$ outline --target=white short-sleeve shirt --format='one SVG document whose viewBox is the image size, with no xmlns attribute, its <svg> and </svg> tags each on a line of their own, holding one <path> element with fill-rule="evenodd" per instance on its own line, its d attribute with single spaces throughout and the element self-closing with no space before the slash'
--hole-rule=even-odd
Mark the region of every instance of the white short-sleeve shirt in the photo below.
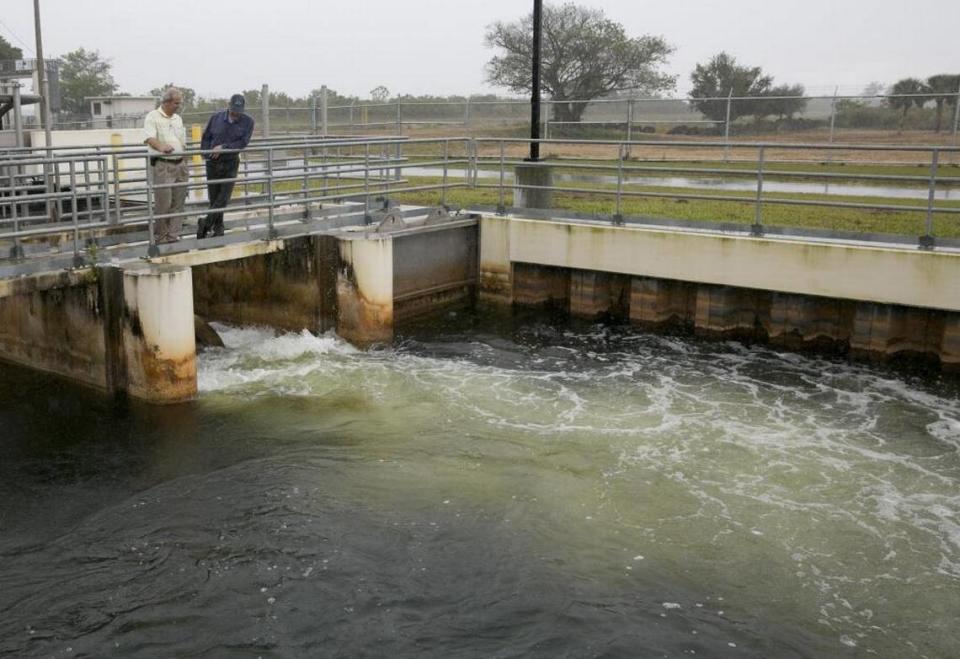
<svg viewBox="0 0 960 659">
<path fill-rule="evenodd" d="M 186 150 L 186 137 L 185 130 L 181 116 L 177 114 L 168 117 L 159 108 L 148 113 L 144 121 L 143 136 L 143 142 L 152 137 L 160 142 L 174 146 L 174 154 Z M 164 155 L 157 151 L 148 145 L 148 150 L 151 155 Z"/>
</svg>

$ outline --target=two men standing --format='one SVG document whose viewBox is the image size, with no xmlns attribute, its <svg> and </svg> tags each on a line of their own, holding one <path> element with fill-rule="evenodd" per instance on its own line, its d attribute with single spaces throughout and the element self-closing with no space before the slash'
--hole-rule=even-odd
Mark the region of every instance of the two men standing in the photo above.
<svg viewBox="0 0 960 659">
<path fill-rule="evenodd" d="M 179 240 L 182 226 L 182 214 L 187 193 L 187 182 L 189 178 L 188 162 L 183 154 L 187 147 L 185 129 L 179 113 L 183 100 L 182 91 L 172 87 L 164 91 L 160 107 L 150 112 L 144 120 L 144 142 L 148 148 L 150 176 L 154 187 L 154 213 L 171 216 L 156 220 L 155 235 L 157 243 L 172 243 Z M 230 199 L 239 165 L 239 151 L 247 147 L 254 128 L 254 119 L 243 113 L 245 102 L 243 95 L 235 94 L 231 98 L 227 109 L 215 114 L 210 118 L 202 135 L 201 148 L 211 153 L 204 154 L 211 212 L 198 222 L 197 238 L 204 238 L 210 233 L 218 237 L 224 233 L 223 211 Z"/>
<path fill-rule="evenodd" d="M 239 151 L 247 147 L 255 127 L 253 118 L 243 113 L 246 101 L 241 94 L 234 94 L 230 99 L 228 108 L 211 116 L 202 135 L 201 148 L 212 153 L 205 154 L 208 195 L 211 212 L 198 222 L 197 239 L 203 239 L 210 233 L 214 236 L 222 236 L 224 232 L 223 211 L 231 196 L 239 166 Z"/>
</svg>

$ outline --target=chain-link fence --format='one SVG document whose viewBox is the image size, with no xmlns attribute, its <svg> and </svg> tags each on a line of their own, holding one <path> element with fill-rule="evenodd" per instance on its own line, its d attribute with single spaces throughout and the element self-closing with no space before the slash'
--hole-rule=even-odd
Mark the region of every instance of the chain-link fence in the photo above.
<svg viewBox="0 0 960 659">
<path fill-rule="evenodd" d="M 751 140 L 820 143 L 891 143 L 957 145 L 960 122 L 960 91 L 953 94 L 924 94 L 885 96 L 726 97 L 695 99 L 622 98 L 559 102 L 548 100 L 542 103 L 541 125 L 543 138 L 640 140 L 661 139 Z M 405 135 L 417 137 L 465 136 L 482 137 L 529 137 L 530 107 L 529 100 L 485 100 L 353 102 L 349 104 L 324 103 L 323 97 L 311 97 L 294 106 L 266 108 L 248 104 L 247 112 L 257 119 L 257 136 L 300 134 L 337 136 L 356 135 Z M 55 129 L 126 128 L 138 126 L 143 119 L 130 116 L 96 120 L 87 115 L 58 116 Z M 184 111 L 183 118 L 186 124 L 205 124 L 212 111 Z M 24 129 L 38 128 L 34 117 L 25 117 Z"/>
<path fill-rule="evenodd" d="M 541 124 L 544 138 L 623 139 L 689 138 L 862 143 L 880 142 L 956 145 L 960 118 L 960 92 L 946 95 L 735 97 L 671 99 L 628 98 L 542 103 Z M 257 117 L 259 133 L 306 133 L 326 135 L 499 136 L 529 136 L 530 106 L 529 100 L 491 100 L 355 102 L 348 105 L 324 105 L 319 98 L 306 107 L 271 107 L 266 114 L 263 107 L 248 107 L 248 112 Z M 184 113 L 187 123 L 204 123 L 210 113 Z"/>
</svg>

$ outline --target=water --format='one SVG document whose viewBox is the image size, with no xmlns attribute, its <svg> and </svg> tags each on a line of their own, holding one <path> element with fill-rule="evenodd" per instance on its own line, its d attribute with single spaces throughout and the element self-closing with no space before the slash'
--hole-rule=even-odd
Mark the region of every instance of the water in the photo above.
<svg viewBox="0 0 960 659">
<path fill-rule="evenodd" d="M 115 405 L 95 394 L 13 367 L 0 370 L 0 655 L 49 657 L 135 657 L 466 656 L 951 657 L 960 654 L 960 393 L 957 383 L 730 344 L 645 335 L 628 329 L 583 325 L 553 327 L 534 317 L 489 322 L 461 314 L 439 326 L 415 329 L 393 347 L 361 353 L 333 336 L 283 335 L 252 328 L 221 328 L 227 347 L 201 354 L 198 401 L 170 408 Z"/>
</svg>

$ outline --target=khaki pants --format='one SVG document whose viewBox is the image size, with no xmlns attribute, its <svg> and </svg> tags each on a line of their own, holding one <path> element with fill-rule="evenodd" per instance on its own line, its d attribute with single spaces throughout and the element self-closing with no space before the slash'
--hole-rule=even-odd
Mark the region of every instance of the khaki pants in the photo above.
<svg viewBox="0 0 960 659">
<path fill-rule="evenodd" d="M 186 159 L 177 162 L 161 159 L 156 160 L 151 169 L 154 186 L 175 183 L 185 184 L 172 187 L 167 187 L 154 190 L 154 215 L 160 215 L 182 212 L 187 194 L 188 168 Z M 157 243 L 171 242 L 178 240 L 183 221 L 182 216 L 172 218 L 158 219 L 155 223 L 155 238 Z"/>
</svg>

